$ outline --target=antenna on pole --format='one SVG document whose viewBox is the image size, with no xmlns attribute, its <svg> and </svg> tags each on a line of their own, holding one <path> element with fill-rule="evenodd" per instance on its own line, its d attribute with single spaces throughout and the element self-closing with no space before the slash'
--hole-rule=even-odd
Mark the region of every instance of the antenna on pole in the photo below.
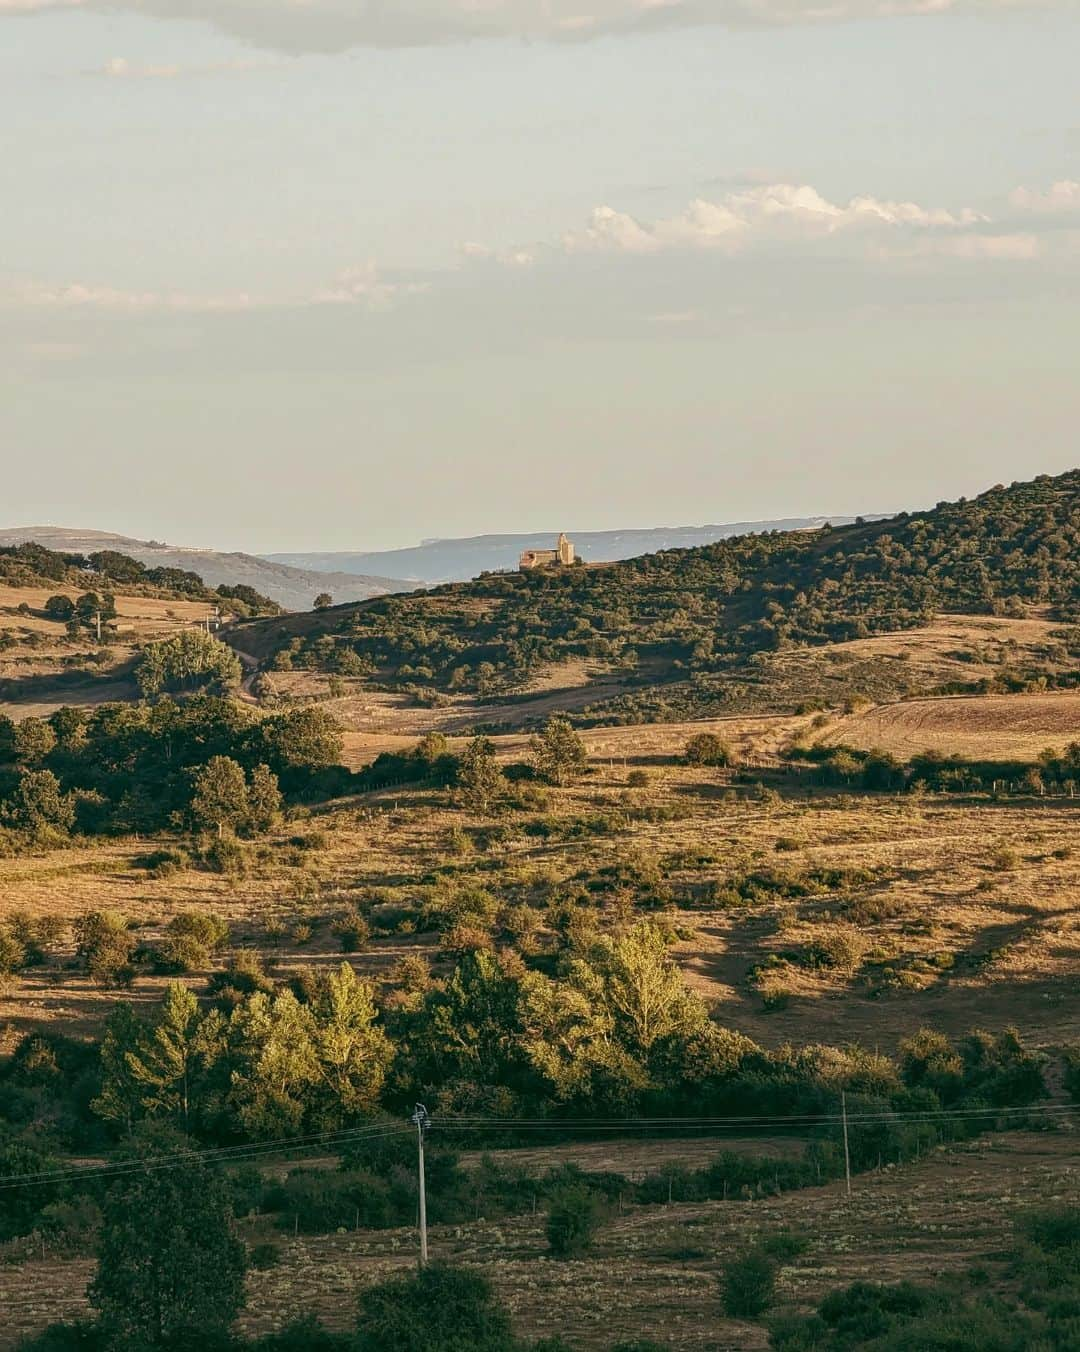
<svg viewBox="0 0 1080 1352">
<path fill-rule="evenodd" d="M 420 1268 L 426 1267 L 428 1261 L 428 1251 L 424 1146 L 424 1134 L 431 1124 L 430 1116 L 424 1104 L 417 1103 L 410 1120 L 417 1128 L 418 1151 L 419 1217 L 420 1245 Z"/>
</svg>

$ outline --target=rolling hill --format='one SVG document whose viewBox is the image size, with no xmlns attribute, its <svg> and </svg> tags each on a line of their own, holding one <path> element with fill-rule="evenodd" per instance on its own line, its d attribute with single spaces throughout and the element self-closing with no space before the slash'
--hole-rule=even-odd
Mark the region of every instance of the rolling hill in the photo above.
<svg viewBox="0 0 1080 1352">
<path fill-rule="evenodd" d="M 304 569 L 348 573 L 389 573 L 427 583 L 436 583 L 471 580 L 482 572 L 516 568 L 520 554 L 527 549 L 550 548 L 559 529 L 547 532 L 523 534 L 490 534 L 467 538 L 427 540 L 415 547 L 379 552 L 322 552 L 276 553 L 265 556 L 275 562 Z M 660 551 L 690 548 L 749 533 L 817 529 L 830 520 L 837 524 L 851 522 L 851 517 L 810 517 L 697 526 L 569 532 L 579 556 L 587 562 L 611 562 Z"/>
<path fill-rule="evenodd" d="M 241 626 L 237 643 L 282 667 L 300 666 L 349 674 L 375 673 L 382 682 L 445 691 L 493 692 L 518 688 L 543 664 L 585 659 L 646 676 L 647 687 L 633 706 L 618 705 L 619 715 L 657 715 L 657 686 L 682 689 L 675 716 L 692 716 L 723 705 L 733 680 L 747 682 L 768 655 L 917 628 L 941 613 L 1021 617 L 1031 612 L 1066 626 L 1080 616 L 1080 470 L 990 491 L 924 512 L 809 531 L 746 535 L 692 549 L 669 551 L 611 564 L 488 576 L 411 595 L 387 597 L 281 623 L 254 622 Z"/>
<path fill-rule="evenodd" d="M 353 601 L 409 589 L 412 583 L 382 576 L 367 576 L 357 569 L 338 573 L 314 572 L 242 553 L 180 547 L 98 531 L 50 526 L 32 526 L 0 529 L 0 547 L 31 541 L 60 552 L 88 553 L 114 549 L 148 566 L 158 568 L 174 568 L 196 572 L 209 587 L 247 585 L 290 610 L 309 610 L 317 594 L 328 591 L 340 602 Z"/>
</svg>

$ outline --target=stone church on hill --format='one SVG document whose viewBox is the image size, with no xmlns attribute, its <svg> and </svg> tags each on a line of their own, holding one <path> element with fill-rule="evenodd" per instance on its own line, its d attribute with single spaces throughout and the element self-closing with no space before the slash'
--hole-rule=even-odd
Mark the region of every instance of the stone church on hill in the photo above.
<svg viewBox="0 0 1080 1352">
<path fill-rule="evenodd" d="M 522 571 L 548 566 L 569 566 L 575 562 L 575 551 L 573 543 L 568 539 L 565 533 L 560 533 L 555 549 L 547 550 L 526 549 L 520 556 L 519 566 Z"/>
</svg>

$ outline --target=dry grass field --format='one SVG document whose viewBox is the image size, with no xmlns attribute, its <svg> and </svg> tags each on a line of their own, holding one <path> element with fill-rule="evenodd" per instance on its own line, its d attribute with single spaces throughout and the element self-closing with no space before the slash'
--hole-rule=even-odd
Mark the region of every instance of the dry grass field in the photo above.
<svg viewBox="0 0 1080 1352">
<path fill-rule="evenodd" d="M 1042 694 L 989 695 L 912 700 L 865 710 L 839 719 L 820 740 L 827 744 L 845 744 L 866 749 L 879 748 L 905 760 L 927 750 L 963 756 L 971 760 L 1034 761 L 1047 748 L 1060 752 L 1065 745 L 1080 739 L 1080 692 L 1065 691 Z"/>
<path fill-rule="evenodd" d="M 586 1260 L 556 1261 L 548 1256 L 542 1215 L 432 1229 L 432 1256 L 478 1267 L 494 1280 L 521 1333 L 534 1338 L 562 1336 L 581 1349 L 603 1349 L 619 1338 L 658 1338 L 674 1352 L 750 1352 L 768 1346 L 763 1326 L 727 1319 L 720 1310 L 716 1278 L 726 1257 L 761 1235 L 785 1229 L 810 1240 L 808 1249 L 781 1271 L 780 1300 L 786 1308 L 806 1308 L 833 1288 L 873 1275 L 874 1280 L 926 1279 L 976 1264 L 996 1274 L 1018 1210 L 1077 1198 L 1080 1181 L 1076 1131 L 1064 1128 L 1044 1134 L 1015 1133 L 932 1154 L 923 1161 L 858 1177 L 850 1201 L 839 1184 L 746 1203 L 739 1201 L 628 1208 L 605 1225 L 594 1252 Z M 301 1312 L 316 1312 L 331 1328 L 349 1328 L 355 1317 L 357 1294 L 364 1286 L 415 1263 L 416 1237 L 411 1229 L 308 1237 L 281 1236 L 283 1261 L 271 1271 L 250 1273 L 248 1307 L 240 1326 L 252 1334 L 280 1327 Z M 0 1269 L 0 1348 L 11 1349 L 22 1334 L 85 1311 L 84 1289 L 93 1269 L 89 1260 L 60 1261 L 47 1258 Z M 685 1142 L 650 1142 L 650 1166 L 684 1156 Z M 632 1170 L 644 1147 L 639 1142 L 607 1148 L 617 1166 Z M 266 1221 L 244 1221 L 246 1236 L 254 1240 L 272 1237 Z M 562 1149 L 536 1153 L 547 1166 L 564 1154 Z"/>
<path fill-rule="evenodd" d="M 76 600 L 78 589 L 59 586 L 52 589 L 0 585 L 0 678 L 9 693 L 0 699 L 0 713 L 17 721 L 31 717 L 45 717 L 64 705 L 87 706 L 131 698 L 138 692 L 125 673 L 140 646 L 205 621 L 210 610 L 206 603 L 121 595 L 115 597 L 118 630 L 104 649 L 90 632 L 75 639 L 69 638 L 64 623 L 17 611 L 24 604 L 39 612 L 51 595 L 62 594 Z"/>
<path fill-rule="evenodd" d="M 883 795 L 845 796 L 801 781 L 765 798 L 731 772 L 688 767 L 675 760 L 694 724 L 590 731 L 591 773 L 575 787 L 547 791 L 542 835 L 529 826 L 537 814 L 509 813 L 490 839 L 490 825 L 453 806 L 444 790 L 391 789 L 298 817 L 271 839 L 250 847 L 244 873 L 231 877 L 192 866 L 164 878 L 152 877 L 139 861 L 167 841 L 113 841 L 0 860 L 0 896 L 4 912 L 47 913 L 69 921 L 91 909 L 111 909 L 129 918 L 148 941 L 180 910 L 209 910 L 230 921 L 235 945 L 258 948 L 282 976 L 302 965 L 341 961 L 329 922 L 348 903 L 377 889 L 388 905 L 416 909 L 435 874 L 542 907 L 557 890 L 617 860 L 634 872 L 658 863 L 671 891 L 667 914 L 682 936 L 675 951 L 691 983 L 715 1005 L 716 1018 L 772 1046 L 787 1040 L 858 1041 L 889 1047 L 924 1023 L 956 1033 L 1015 1022 L 1037 1041 L 1054 1046 L 1077 1032 L 1070 996 L 1080 963 L 1077 832 L 1080 803 L 1061 798 L 997 803 Z M 69 949 L 52 964 L 23 974 L 0 998 L 0 1021 L 8 1040 L 43 1022 L 82 1032 L 98 1026 L 116 996 L 67 966 Z M 804 719 L 718 719 L 713 726 L 769 777 L 777 749 L 807 726 Z M 407 923 L 375 938 L 356 965 L 386 979 L 403 953 L 420 949 L 438 962 L 437 935 L 415 934 Z M 858 935 L 851 969 L 823 967 L 806 961 L 821 936 Z M 731 901 L 724 889 L 754 873 L 767 875 L 763 895 Z M 839 869 L 840 883 L 786 896 L 785 881 L 820 877 Z M 166 979 L 140 975 L 131 994 L 139 1002 L 158 997 Z M 524 737 L 498 738 L 507 757 L 525 754 Z M 645 772 L 645 785 L 627 785 L 634 770 Z"/>
</svg>

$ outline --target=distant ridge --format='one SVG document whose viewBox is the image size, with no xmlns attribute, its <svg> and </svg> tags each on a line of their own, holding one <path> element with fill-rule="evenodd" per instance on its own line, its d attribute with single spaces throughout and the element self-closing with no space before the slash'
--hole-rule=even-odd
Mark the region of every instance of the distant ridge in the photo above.
<svg viewBox="0 0 1080 1352">
<path fill-rule="evenodd" d="M 410 590 L 415 584 L 393 578 L 366 575 L 359 570 L 316 572 L 245 554 L 175 546 L 101 531 L 50 526 L 0 528 L 0 546 L 32 541 L 57 551 L 87 554 L 106 549 L 119 551 L 148 566 L 177 568 L 197 573 L 209 587 L 247 585 L 290 610 L 309 611 L 318 593 L 329 592 L 337 603 L 355 602 L 398 591 Z"/>
<path fill-rule="evenodd" d="M 560 530 L 567 530 L 579 556 L 588 562 L 612 562 L 669 549 L 694 548 L 738 535 L 776 530 L 791 531 L 817 529 L 827 522 L 836 525 L 849 524 L 856 519 L 850 516 L 821 516 L 694 526 L 629 529 L 606 531 L 574 531 L 560 523 L 550 532 L 521 534 L 494 534 L 458 539 L 429 539 L 414 547 L 376 552 L 275 553 L 264 556 L 272 562 L 309 570 L 350 574 L 385 573 L 427 584 L 469 580 L 483 572 L 516 567 L 523 550 L 551 548 Z M 869 521 L 884 519 L 879 515 L 865 517 Z"/>
</svg>

